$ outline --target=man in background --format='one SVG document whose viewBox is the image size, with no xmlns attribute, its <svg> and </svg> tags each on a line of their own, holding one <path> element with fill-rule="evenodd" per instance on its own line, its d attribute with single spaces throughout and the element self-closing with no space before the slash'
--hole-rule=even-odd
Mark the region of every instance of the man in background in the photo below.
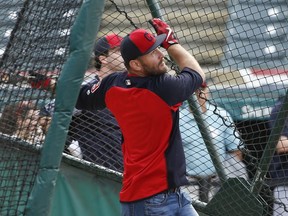
<svg viewBox="0 0 288 216">
<path fill-rule="evenodd" d="M 108 109 L 87 111 L 88 110 L 80 110 L 74 109 L 74 113 L 69 128 L 67 142 L 68 153 L 80 158 L 119 172 L 123 172 L 123 162 L 121 148 L 121 143 L 122 135 L 117 122 L 112 114 Z M 91 59 L 88 70 L 86 71 L 82 85 L 92 82 L 96 83 L 100 83 L 103 78 L 113 72 L 121 70 L 125 68 L 120 52 L 120 44 L 123 38 L 118 35 L 112 33 L 102 37 L 96 41 L 94 48 L 94 55 Z M 53 100 L 44 107 L 44 112 L 48 112 L 51 116 L 52 112 L 53 114 L 55 101 Z"/>
</svg>

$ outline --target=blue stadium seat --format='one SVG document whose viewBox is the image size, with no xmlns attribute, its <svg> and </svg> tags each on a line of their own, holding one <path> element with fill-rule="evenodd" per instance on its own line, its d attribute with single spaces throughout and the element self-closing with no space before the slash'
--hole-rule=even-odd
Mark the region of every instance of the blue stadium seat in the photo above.
<svg viewBox="0 0 288 216">
<path fill-rule="evenodd" d="M 286 0 L 238 0 L 239 3 L 252 4 L 279 4 L 286 3 Z"/>
<path fill-rule="evenodd" d="M 272 39 L 286 40 L 287 35 L 288 31 L 288 23 L 286 22 L 261 23 L 251 22 L 240 22 L 237 20 L 232 21 L 230 20 L 227 24 L 227 28 L 230 36 L 236 39 L 248 39 L 246 38 L 257 40 L 274 40 Z"/>
<path fill-rule="evenodd" d="M 287 69 L 288 63 L 288 46 L 288 19 L 288 6 L 286 1 L 280 0 L 263 1 L 257 0 L 247 0 L 249 1 L 240 0 L 236 1 L 230 0 L 228 3 L 228 9 L 229 17 L 226 26 L 226 46 L 223 52 L 224 54 L 220 62 L 222 67 L 245 68 L 249 67 L 266 68 L 280 68 Z"/>
<path fill-rule="evenodd" d="M 230 56 L 228 53 L 225 53 L 225 55 L 221 61 L 220 67 L 227 68 L 235 70 L 243 69 L 248 68 L 270 69 L 276 68 L 280 70 L 287 70 L 288 66 L 288 62 L 287 59 L 246 59 L 244 60 L 240 58 Z"/>
<path fill-rule="evenodd" d="M 239 40 L 229 41 L 229 38 L 228 41 L 227 46 L 225 52 L 230 54 L 231 57 L 240 58 L 244 60 L 245 59 L 278 59 L 285 58 L 287 55 L 287 46 L 285 43 L 281 43 L 277 40 L 273 41 L 263 41 Z"/>
<path fill-rule="evenodd" d="M 288 12 L 288 8 L 287 4 L 258 4 L 256 5 L 231 1 L 229 2 L 234 2 L 229 4 L 228 5 L 228 11 L 230 15 L 230 19 L 233 20 L 238 20 L 236 19 L 246 22 L 278 22 L 285 21 L 287 20 Z"/>
</svg>

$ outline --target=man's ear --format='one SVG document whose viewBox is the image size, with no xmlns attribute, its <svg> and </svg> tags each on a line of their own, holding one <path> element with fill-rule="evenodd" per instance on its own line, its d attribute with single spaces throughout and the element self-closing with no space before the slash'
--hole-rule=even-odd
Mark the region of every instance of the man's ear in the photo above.
<svg viewBox="0 0 288 216">
<path fill-rule="evenodd" d="M 107 57 L 103 55 L 100 55 L 98 58 L 101 63 L 102 64 L 106 64 L 107 63 L 106 58 L 107 60 Z"/>
<path fill-rule="evenodd" d="M 140 62 L 136 59 L 135 60 L 131 60 L 129 63 L 131 69 L 135 71 L 141 71 L 142 70 L 142 66 Z"/>
</svg>

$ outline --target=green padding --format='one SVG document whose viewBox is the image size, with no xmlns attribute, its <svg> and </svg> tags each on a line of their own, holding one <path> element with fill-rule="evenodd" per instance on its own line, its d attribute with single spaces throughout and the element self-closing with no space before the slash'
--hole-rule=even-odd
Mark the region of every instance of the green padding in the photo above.
<svg viewBox="0 0 288 216">
<path fill-rule="evenodd" d="M 24 210 L 26 205 L 31 187 L 35 179 L 35 175 L 32 174 L 36 172 L 39 162 L 39 158 L 37 154 L 32 151 L 28 151 L 23 148 L 19 147 L 16 142 L 6 140 L 2 137 L 0 137 L 0 154 L 1 158 L 0 163 L 0 215 L 23 215 Z"/>
<path fill-rule="evenodd" d="M 104 7 L 104 0 L 84 0 L 76 20 L 71 30 L 70 41 L 70 51 L 69 56 L 64 66 L 60 76 L 57 82 L 55 108 L 53 118 L 42 149 L 39 172 L 36 178 L 36 183 L 32 190 L 25 214 L 25 216 L 44 215 L 48 215 L 50 211 L 51 196 L 53 196 L 54 188 L 53 182 L 56 182 L 57 172 L 58 168 L 60 165 L 69 125 L 79 92 L 82 81 L 89 62 L 96 36 L 99 28 Z M 46 179 L 41 178 L 46 174 Z M 55 175 L 55 179 L 51 178 Z"/>
<path fill-rule="evenodd" d="M 93 173 L 87 172 L 78 168 L 62 163 L 61 167 L 56 184 L 51 210 L 50 216 L 112 216 L 116 216 L 120 215 L 121 209 L 119 198 L 119 194 L 121 187 L 121 183 L 99 176 Z"/>
</svg>

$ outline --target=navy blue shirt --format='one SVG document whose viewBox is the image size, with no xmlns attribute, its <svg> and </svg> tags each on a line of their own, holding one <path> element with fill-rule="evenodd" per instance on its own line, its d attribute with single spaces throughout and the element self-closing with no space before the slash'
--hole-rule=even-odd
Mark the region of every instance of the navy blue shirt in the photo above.
<svg viewBox="0 0 288 216">
<path fill-rule="evenodd" d="M 83 110 L 75 115 L 73 117 L 69 127 L 68 136 L 71 140 L 77 140 L 79 143 L 82 152 L 83 158 L 88 161 L 93 162 L 99 165 L 115 170 L 119 172 L 123 172 L 123 159 L 121 146 L 122 140 L 122 135 L 118 124 L 116 120 L 110 111 L 106 108 L 107 109 L 91 111 Z"/>
</svg>

